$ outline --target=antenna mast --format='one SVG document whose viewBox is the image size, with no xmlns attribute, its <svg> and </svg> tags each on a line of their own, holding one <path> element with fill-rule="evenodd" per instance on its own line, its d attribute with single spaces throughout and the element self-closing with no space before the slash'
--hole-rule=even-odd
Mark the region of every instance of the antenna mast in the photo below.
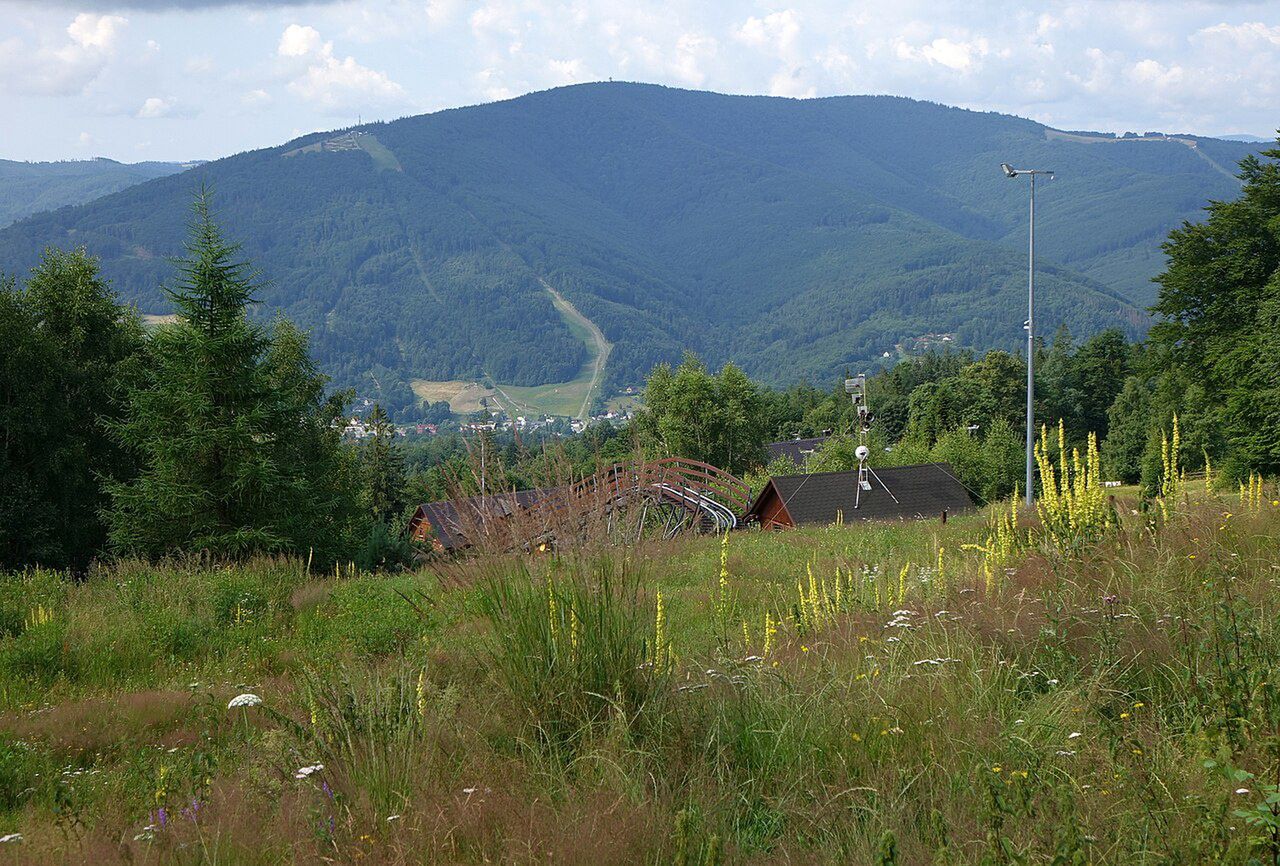
<svg viewBox="0 0 1280 866">
<path fill-rule="evenodd" d="M 855 509 L 859 507 L 861 492 L 870 492 L 872 488 L 871 479 L 875 479 L 890 497 L 897 503 L 897 498 L 868 464 L 869 453 L 869 434 L 873 418 L 870 412 L 866 391 L 866 376 L 864 372 L 845 380 L 845 391 L 850 395 L 856 414 L 856 422 L 858 429 L 858 443 L 855 453 L 858 460 L 858 470 L 857 487 L 855 491 Z"/>
</svg>

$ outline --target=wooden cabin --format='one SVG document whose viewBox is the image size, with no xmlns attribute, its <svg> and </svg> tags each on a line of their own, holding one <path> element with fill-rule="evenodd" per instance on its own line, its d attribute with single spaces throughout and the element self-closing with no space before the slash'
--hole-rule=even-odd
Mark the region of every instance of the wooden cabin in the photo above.
<svg viewBox="0 0 1280 866">
<path fill-rule="evenodd" d="M 410 538 L 417 543 L 430 543 L 436 551 L 445 552 L 460 550 L 472 545 L 475 541 L 470 536 L 476 528 L 488 521 L 507 520 L 517 512 L 528 508 L 548 494 L 546 490 L 520 490 L 482 496 L 477 495 L 456 500 L 445 500 L 421 504 L 410 521 L 408 529 Z"/>
<path fill-rule="evenodd" d="M 767 529 L 787 528 L 807 524 L 852 523 L 859 520 L 939 519 L 945 513 L 951 515 L 971 510 L 975 505 L 947 462 L 876 469 L 869 490 L 858 491 L 858 470 L 772 477 L 750 507 L 745 517 Z"/>
</svg>

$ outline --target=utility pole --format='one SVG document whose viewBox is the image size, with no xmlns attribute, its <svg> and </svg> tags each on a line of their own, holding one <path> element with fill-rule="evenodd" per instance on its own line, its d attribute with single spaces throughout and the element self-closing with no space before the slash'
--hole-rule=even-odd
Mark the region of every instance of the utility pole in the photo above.
<svg viewBox="0 0 1280 866">
<path fill-rule="evenodd" d="M 1035 187 L 1037 175 L 1047 175 L 1051 180 L 1054 176 L 1053 170 L 1020 170 L 1011 168 L 1007 163 L 1000 166 L 1007 177 L 1014 178 L 1024 174 L 1030 176 L 1028 295 L 1028 317 L 1025 324 L 1027 335 L 1026 437 L 1025 472 L 1025 502 L 1029 509 L 1034 503 L 1033 485 L 1034 481 L 1034 371 L 1035 331 L 1034 314 L 1035 284 Z"/>
</svg>

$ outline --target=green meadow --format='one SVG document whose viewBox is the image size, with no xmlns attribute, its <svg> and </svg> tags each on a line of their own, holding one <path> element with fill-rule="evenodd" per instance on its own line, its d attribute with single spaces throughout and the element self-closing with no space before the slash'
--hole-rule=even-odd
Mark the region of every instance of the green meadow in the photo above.
<svg viewBox="0 0 1280 866">
<path fill-rule="evenodd" d="M 1280 508 L 1273 485 L 1240 496 L 1181 491 L 1179 501 L 1142 513 L 1127 490 L 1117 500 L 1118 526 L 1063 549 L 1022 514 L 1010 553 L 989 567 L 1009 506 L 945 523 L 851 524 L 770 534 L 752 531 L 542 557 L 474 557 L 396 574 L 308 573 L 304 561 L 267 558 L 232 567 L 190 561 L 101 565 L 80 582 L 38 569 L 0 577 L 0 838 L 4 862 L 187 863 L 373 862 L 378 863 L 1258 863 L 1280 856 L 1276 582 L 1280 577 Z"/>
</svg>

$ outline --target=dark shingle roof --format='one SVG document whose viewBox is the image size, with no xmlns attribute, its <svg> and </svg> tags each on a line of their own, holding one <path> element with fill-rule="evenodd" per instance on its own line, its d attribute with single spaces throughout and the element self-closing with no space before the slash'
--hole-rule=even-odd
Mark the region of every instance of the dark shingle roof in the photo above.
<svg viewBox="0 0 1280 866">
<path fill-rule="evenodd" d="M 467 528 L 476 524 L 482 516 L 486 519 L 508 517 L 515 511 L 525 509 L 549 494 L 550 490 L 534 489 L 468 497 L 458 500 L 447 500 L 425 503 L 419 506 L 419 515 L 425 518 L 434 530 L 435 536 L 445 550 L 451 550 L 465 546 L 470 543 L 465 534 Z"/>
<path fill-rule="evenodd" d="M 796 524 L 835 522 L 841 512 L 846 523 L 861 519 L 901 519 L 936 518 L 945 510 L 953 514 L 971 509 L 974 505 L 963 485 L 956 479 L 953 468 L 946 462 L 876 469 L 880 482 L 872 477 L 872 491 L 862 491 L 855 509 L 858 472 L 851 471 L 772 477 L 770 484 Z M 748 513 L 754 514 L 770 492 L 767 485 Z M 886 487 L 894 496 L 884 492 Z"/>
<path fill-rule="evenodd" d="M 790 458 L 797 466 L 803 466 L 807 457 L 826 442 L 831 437 L 825 436 L 811 438 L 787 440 L 769 443 L 765 446 L 770 461 L 783 457 Z"/>
</svg>

